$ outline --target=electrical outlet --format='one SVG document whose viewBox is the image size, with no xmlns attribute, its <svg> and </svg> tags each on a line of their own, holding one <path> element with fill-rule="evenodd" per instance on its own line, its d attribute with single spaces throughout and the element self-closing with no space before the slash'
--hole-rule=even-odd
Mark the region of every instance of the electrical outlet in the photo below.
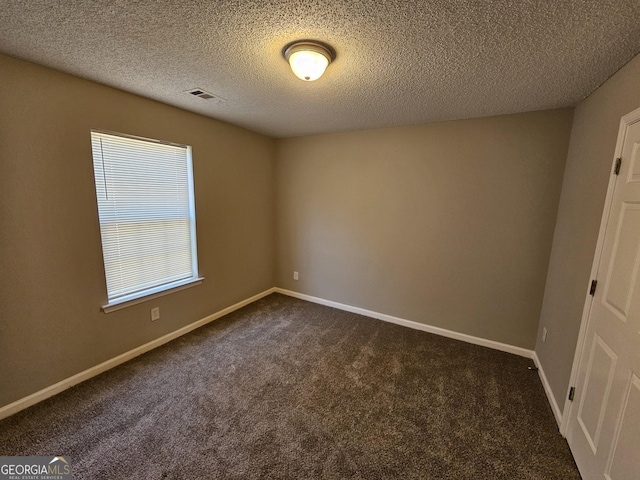
<svg viewBox="0 0 640 480">
<path fill-rule="evenodd" d="M 158 320 L 160 317 L 160 312 L 159 307 L 155 307 L 151 309 L 151 320 L 154 321 Z"/>
<path fill-rule="evenodd" d="M 299 278 L 298 272 L 296 271 L 294 271 L 293 274 L 293 278 L 294 280 L 298 280 Z"/>
<path fill-rule="evenodd" d="M 542 342 L 544 343 L 546 340 L 547 335 L 547 331 L 546 327 L 543 327 L 542 336 Z"/>
</svg>

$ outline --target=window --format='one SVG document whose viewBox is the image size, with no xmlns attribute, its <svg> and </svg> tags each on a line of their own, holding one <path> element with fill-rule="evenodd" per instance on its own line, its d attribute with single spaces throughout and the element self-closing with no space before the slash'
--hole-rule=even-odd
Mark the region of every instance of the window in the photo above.
<svg viewBox="0 0 640 480">
<path fill-rule="evenodd" d="M 102 307 L 105 312 L 112 311 L 143 297 L 200 282 L 197 267 L 195 208 L 190 147 L 117 134 L 92 131 L 91 136 L 96 192 L 108 297 L 108 304 Z"/>
</svg>

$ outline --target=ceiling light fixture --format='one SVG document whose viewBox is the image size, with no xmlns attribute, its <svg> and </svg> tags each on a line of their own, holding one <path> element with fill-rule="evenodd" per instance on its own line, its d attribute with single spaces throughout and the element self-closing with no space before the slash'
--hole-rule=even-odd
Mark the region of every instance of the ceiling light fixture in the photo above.
<svg viewBox="0 0 640 480">
<path fill-rule="evenodd" d="M 335 58 L 335 52 L 333 48 L 328 45 L 318 41 L 304 40 L 293 42 L 285 46 L 283 50 L 283 56 L 288 61 L 293 72 L 300 79 L 306 81 L 312 81 L 321 77 L 327 67 Z"/>
</svg>

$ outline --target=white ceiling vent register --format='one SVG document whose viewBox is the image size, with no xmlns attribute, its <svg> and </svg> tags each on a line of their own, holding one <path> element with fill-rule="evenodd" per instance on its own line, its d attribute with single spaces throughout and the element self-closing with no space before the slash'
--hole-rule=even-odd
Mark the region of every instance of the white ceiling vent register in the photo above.
<svg viewBox="0 0 640 480">
<path fill-rule="evenodd" d="M 218 100 L 219 101 L 224 101 L 226 100 L 212 93 L 208 92 L 201 88 L 195 88 L 184 92 L 200 98 L 205 100 L 214 99 Z"/>
</svg>

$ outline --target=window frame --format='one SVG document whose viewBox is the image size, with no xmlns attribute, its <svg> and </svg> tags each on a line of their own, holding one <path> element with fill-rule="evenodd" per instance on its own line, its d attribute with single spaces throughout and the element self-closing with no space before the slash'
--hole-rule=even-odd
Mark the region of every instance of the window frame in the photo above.
<svg viewBox="0 0 640 480">
<path fill-rule="evenodd" d="M 98 194 L 95 182 L 95 171 L 93 155 L 93 144 L 94 134 L 118 137 L 145 143 L 152 143 L 185 149 L 189 211 L 189 221 L 191 252 L 191 269 L 192 275 L 188 278 L 172 281 L 110 299 L 108 288 L 106 284 L 106 265 L 104 255 L 104 246 L 102 234 L 102 223 L 100 217 L 99 208 L 97 208 L 98 224 L 100 231 L 100 243 L 102 255 L 103 271 L 107 296 L 107 303 L 101 306 L 101 310 L 105 313 L 109 313 L 115 311 L 156 298 L 199 285 L 203 282 L 204 278 L 199 273 L 197 250 L 197 236 L 195 202 L 195 191 L 192 156 L 192 147 L 188 145 L 99 129 L 91 129 L 90 135 L 92 158 L 92 168 L 94 175 L 94 188 L 96 188 L 96 207 L 98 207 Z"/>
</svg>

